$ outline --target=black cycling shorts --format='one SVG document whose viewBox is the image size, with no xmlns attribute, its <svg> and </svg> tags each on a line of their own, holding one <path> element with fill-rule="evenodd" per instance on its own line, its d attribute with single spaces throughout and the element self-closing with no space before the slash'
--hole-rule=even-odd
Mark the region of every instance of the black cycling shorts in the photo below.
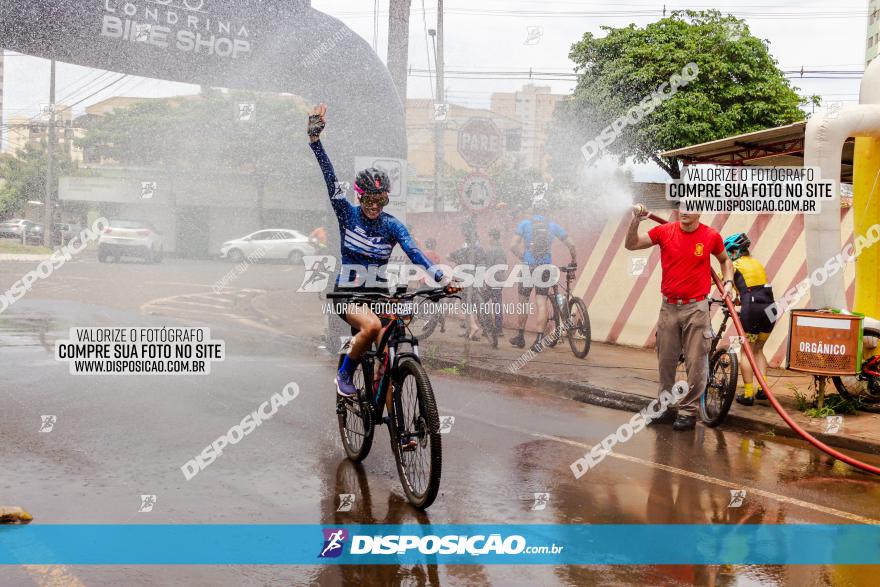
<svg viewBox="0 0 880 587">
<path fill-rule="evenodd" d="M 545 283 L 550 280 L 552 268 L 545 266 L 539 271 L 534 271 L 540 266 L 529 266 L 529 274 L 534 281 Z M 536 295 L 549 295 L 550 287 L 539 287 L 519 283 L 519 292 L 521 296 L 529 296 L 533 288 L 535 291 Z"/>
<path fill-rule="evenodd" d="M 338 284 L 334 286 L 333 292 L 337 293 L 341 292 L 346 293 L 376 293 L 389 294 L 388 287 L 340 287 Z M 352 298 L 333 298 L 331 307 L 334 313 L 347 322 L 347 316 L 351 310 L 349 307 L 352 303 Z M 371 312 L 375 313 L 376 307 L 387 302 L 377 301 L 366 304 L 360 303 L 356 304 L 357 311 L 363 311 L 368 307 Z"/>
<path fill-rule="evenodd" d="M 757 288 L 740 294 L 740 300 L 741 304 L 740 317 L 743 327 L 746 333 L 755 335 L 762 334 L 768 334 L 773 330 L 774 324 L 770 319 L 766 311 L 774 302 L 772 291 L 770 288 Z"/>
</svg>

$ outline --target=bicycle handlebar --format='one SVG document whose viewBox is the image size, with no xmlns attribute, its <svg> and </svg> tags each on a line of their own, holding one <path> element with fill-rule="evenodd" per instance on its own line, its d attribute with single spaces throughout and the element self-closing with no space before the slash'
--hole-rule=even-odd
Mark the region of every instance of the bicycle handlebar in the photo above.
<svg viewBox="0 0 880 587">
<path fill-rule="evenodd" d="M 367 301 L 411 300 L 417 297 L 424 297 L 433 301 L 446 297 L 458 298 L 458 296 L 446 286 L 431 288 L 416 290 L 411 292 L 391 293 L 386 294 L 379 292 L 330 292 L 325 295 L 329 299 L 351 299 Z"/>
</svg>

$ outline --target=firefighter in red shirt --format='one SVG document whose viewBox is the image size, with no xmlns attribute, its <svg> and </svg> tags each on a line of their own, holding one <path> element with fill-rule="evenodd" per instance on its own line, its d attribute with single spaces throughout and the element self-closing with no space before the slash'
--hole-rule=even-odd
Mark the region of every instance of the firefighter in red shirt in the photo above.
<svg viewBox="0 0 880 587">
<path fill-rule="evenodd" d="M 680 355 L 685 357 L 688 375 L 688 394 L 678 403 L 678 414 L 672 427 L 676 430 L 686 430 L 695 428 L 697 405 L 708 381 L 708 352 L 713 338 L 707 297 L 712 286 L 710 255 L 717 259 L 722 268 L 725 296 L 733 289 L 733 266 L 726 253 L 721 236 L 716 230 L 699 222 L 700 214 L 681 212 L 678 221 L 657 226 L 651 229 L 646 236 L 638 233 L 639 224 L 647 213 L 642 206 L 634 206 L 633 217 L 626 237 L 625 249 L 633 251 L 660 245 L 662 274 L 661 291 L 663 299 L 657 325 L 656 346 L 659 366 L 660 386 L 659 392 L 671 390 L 675 382 L 675 375 Z"/>
</svg>

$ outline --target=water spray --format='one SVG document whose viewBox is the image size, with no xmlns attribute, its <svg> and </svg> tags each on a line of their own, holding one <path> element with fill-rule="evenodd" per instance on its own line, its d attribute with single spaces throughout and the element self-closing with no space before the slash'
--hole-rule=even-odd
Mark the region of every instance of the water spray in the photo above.
<svg viewBox="0 0 880 587">
<path fill-rule="evenodd" d="M 748 344 L 740 346 L 744 351 L 755 376 L 768 398 L 771 404 L 783 420 L 800 436 L 817 448 L 837 459 L 859 469 L 880 475 L 880 467 L 865 463 L 836 450 L 822 442 L 800 427 L 787 413 L 773 394 L 763 375 L 757 368 L 754 356 Z M 746 336 L 738 314 L 730 297 L 724 294 L 723 282 L 713 270 L 711 275 L 716 286 L 722 294 L 722 298 L 732 318 L 736 332 L 742 337 Z M 643 204 L 635 204 L 632 209 L 640 216 L 646 217 L 660 224 L 666 224 L 668 221 L 648 211 Z"/>
</svg>

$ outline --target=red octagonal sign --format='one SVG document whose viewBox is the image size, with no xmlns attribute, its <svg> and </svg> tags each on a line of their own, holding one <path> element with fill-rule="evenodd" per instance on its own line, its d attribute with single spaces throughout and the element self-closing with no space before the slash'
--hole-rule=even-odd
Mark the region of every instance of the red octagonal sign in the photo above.
<svg viewBox="0 0 880 587">
<path fill-rule="evenodd" d="M 486 168 L 496 161 L 501 154 L 503 147 L 502 133 L 493 121 L 488 118 L 471 118 L 459 129 L 457 149 L 462 158 L 470 165 L 477 168 Z"/>
</svg>

